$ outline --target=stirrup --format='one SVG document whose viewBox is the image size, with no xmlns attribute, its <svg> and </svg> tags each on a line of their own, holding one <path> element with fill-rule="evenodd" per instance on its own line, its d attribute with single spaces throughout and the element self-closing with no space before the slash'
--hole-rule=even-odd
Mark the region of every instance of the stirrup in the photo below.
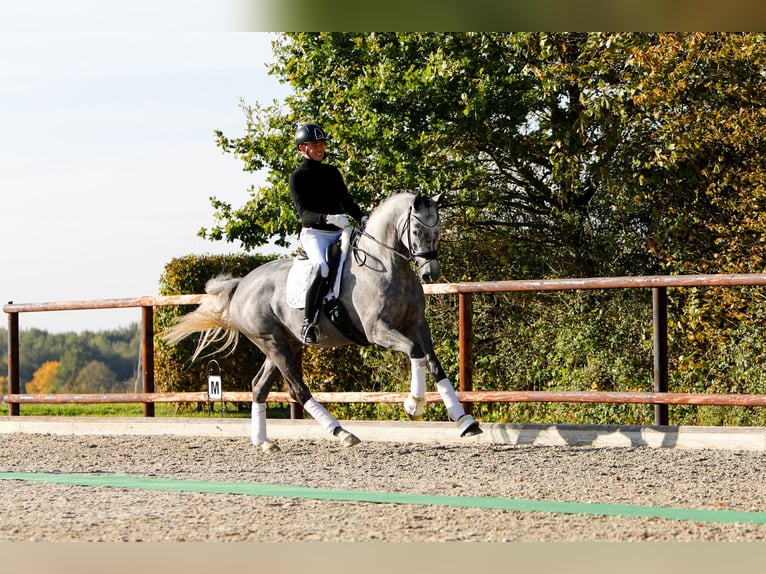
<svg viewBox="0 0 766 574">
<path fill-rule="evenodd" d="M 403 406 L 405 413 L 410 420 L 419 420 L 421 417 L 426 405 L 426 399 L 423 397 L 415 397 L 410 393 L 405 400 Z"/>
<path fill-rule="evenodd" d="M 304 319 L 304 321 L 301 332 L 301 338 L 304 344 L 316 344 L 318 341 L 318 329 L 316 323 L 311 323 L 308 319 Z"/>
</svg>

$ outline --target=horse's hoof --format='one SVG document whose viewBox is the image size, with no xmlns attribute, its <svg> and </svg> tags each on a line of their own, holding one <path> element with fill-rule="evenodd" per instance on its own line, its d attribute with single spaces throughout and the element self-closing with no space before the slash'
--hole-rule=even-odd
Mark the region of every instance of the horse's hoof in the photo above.
<svg viewBox="0 0 766 574">
<path fill-rule="evenodd" d="M 267 440 L 259 444 L 261 448 L 264 453 L 275 453 L 281 450 L 277 443 Z"/>
<path fill-rule="evenodd" d="M 457 421 L 460 433 L 460 437 L 465 437 L 479 435 L 483 432 L 478 423 L 471 415 L 465 414 Z"/>
<path fill-rule="evenodd" d="M 360 443 L 361 441 L 358 437 L 351 433 L 345 430 L 341 429 L 336 436 L 339 438 L 341 448 L 346 448 L 354 446 Z"/>
<path fill-rule="evenodd" d="M 405 413 L 410 420 L 420 420 L 426 404 L 426 399 L 423 397 L 418 398 L 410 394 L 405 400 L 403 406 Z"/>
</svg>

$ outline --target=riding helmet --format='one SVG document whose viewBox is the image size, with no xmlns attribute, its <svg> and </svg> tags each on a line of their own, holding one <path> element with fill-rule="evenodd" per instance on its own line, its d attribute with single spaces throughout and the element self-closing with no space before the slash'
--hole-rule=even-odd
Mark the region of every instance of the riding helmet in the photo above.
<svg viewBox="0 0 766 574">
<path fill-rule="evenodd" d="M 295 141 L 296 147 L 306 143 L 313 143 L 327 140 L 325 133 L 319 125 L 312 123 L 301 126 L 297 131 L 295 137 Z"/>
</svg>

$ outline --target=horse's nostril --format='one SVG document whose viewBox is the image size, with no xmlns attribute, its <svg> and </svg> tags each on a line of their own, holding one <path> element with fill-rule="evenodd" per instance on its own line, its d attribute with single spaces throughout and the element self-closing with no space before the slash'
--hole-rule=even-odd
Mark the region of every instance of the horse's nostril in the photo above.
<svg viewBox="0 0 766 574">
<path fill-rule="evenodd" d="M 422 281 L 426 283 L 433 283 L 438 277 L 438 273 L 434 274 L 430 272 L 426 272 L 421 275 L 421 277 Z"/>
<path fill-rule="evenodd" d="M 421 269 L 420 276 L 422 281 L 426 283 L 433 283 L 439 278 L 440 274 L 440 270 L 438 265 L 435 261 L 431 261 Z"/>
</svg>

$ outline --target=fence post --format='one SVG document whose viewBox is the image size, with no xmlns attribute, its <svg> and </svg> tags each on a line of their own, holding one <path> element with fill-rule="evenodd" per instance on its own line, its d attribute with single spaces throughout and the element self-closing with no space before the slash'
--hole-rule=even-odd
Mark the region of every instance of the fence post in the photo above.
<svg viewBox="0 0 766 574">
<path fill-rule="evenodd" d="M 472 317 L 472 293 L 461 293 L 458 294 L 459 300 L 459 387 L 460 391 L 473 391 L 473 386 L 472 376 L 473 374 L 473 340 Z M 473 410 L 473 402 L 462 403 L 467 414 L 472 414 Z"/>
<path fill-rule="evenodd" d="M 8 385 L 7 383 L 8 394 L 20 394 L 19 366 L 19 356 L 20 352 L 19 341 L 19 315 L 15 312 L 10 312 L 8 319 Z M 8 403 L 8 412 L 10 416 L 18 416 L 20 413 L 20 407 L 19 403 Z"/>
<path fill-rule="evenodd" d="M 667 287 L 655 287 L 652 289 L 653 295 L 653 338 L 654 360 L 654 392 L 668 392 L 668 346 L 667 331 L 668 327 L 667 316 Z M 665 426 L 669 424 L 668 404 L 654 404 L 655 424 Z"/>
<path fill-rule="evenodd" d="M 142 354 L 141 352 L 143 371 L 143 393 L 155 393 L 154 374 L 154 346 L 153 342 L 154 336 L 153 313 L 153 307 L 145 305 L 142 309 Z M 144 417 L 155 417 L 155 406 L 153 402 L 149 403 L 143 402 L 143 413 Z"/>
</svg>

